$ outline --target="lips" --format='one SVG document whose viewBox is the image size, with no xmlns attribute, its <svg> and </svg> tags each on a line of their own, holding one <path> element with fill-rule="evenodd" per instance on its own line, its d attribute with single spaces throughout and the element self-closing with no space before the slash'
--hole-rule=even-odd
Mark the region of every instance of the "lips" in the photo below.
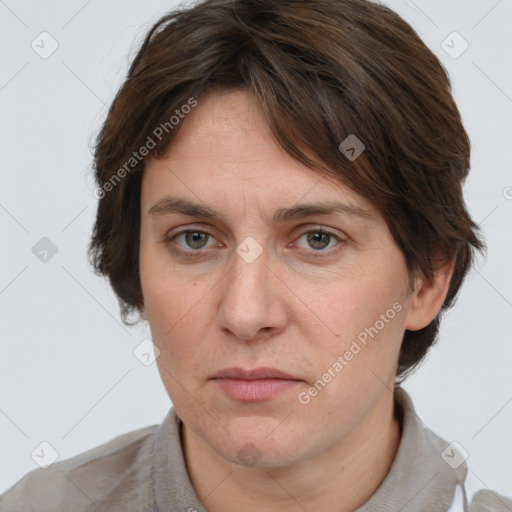
<svg viewBox="0 0 512 512">
<path fill-rule="evenodd" d="M 213 378 L 241 379 L 246 380 L 274 379 L 297 380 L 301 380 L 287 373 L 277 369 L 268 367 L 261 367 L 250 370 L 245 370 L 238 367 L 231 368 L 226 368 L 216 373 Z"/>
<path fill-rule="evenodd" d="M 297 386 L 302 380 L 295 377 L 290 374 L 274 368 L 262 367 L 251 370 L 246 370 L 236 367 L 234 368 L 226 368 L 216 373 L 212 380 L 227 397 L 233 400 L 241 402 L 258 402 L 267 401 Z"/>
</svg>

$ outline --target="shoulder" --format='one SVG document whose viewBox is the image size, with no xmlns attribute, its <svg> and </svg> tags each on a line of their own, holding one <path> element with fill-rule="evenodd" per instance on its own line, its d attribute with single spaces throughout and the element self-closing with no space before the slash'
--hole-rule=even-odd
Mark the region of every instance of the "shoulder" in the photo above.
<svg viewBox="0 0 512 512">
<path fill-rule="evenodd" d="M 494 491 L 488 490 L 479 490 L 472 498 L 469 508 L 469 512 L 508 512 L 512 511 L 512 499 L 504 496 Z"/>
<path fill-rule="evenodd" d="M 470 471 L 467 462 L 467 452 L 465 456 L 459 449 L 458 443 L 450 443 L 427 427 L 417 415 L 411 398 L 403 388 L 397 387 L 395 391 L 395 413 L 400 420 L 403 430 L 402 439 L 397 457 L 398 463 L 402 470 L 394 482 L 395 486 L 405 485 L 416 489 L 422 480 L 432 479 L 428 491 L 431 495 L 423 502 L 415 510 L 433 509 L 431 501 L 441 499 L 441 503 L 436 502 L 435 510 L 446 510 L 451 501 L 450 512 L 512 512 L 512 499 L 489 489 L 482 489 L 482 481 L 474 471 Z M 417 502 L 421 496 L 417 491 L 413 491 Z M 420 475 L 420 481 L 414 483 L 414 475 Z M 464 507 L 464 495 L 467 505 Z M 431 508 L 426 507 L 427 502 Z"/>
<path fill-rule="evenodd" d="M 102 510 L 108 512 L 118 510 L 128 511 L 133 510 L 141 511 L 150 509 L 144 507 L 144 503 L 150 501 L 150 479 L 152 444 L 159 425 L 152 425 L 119 436 L 103 444 L 62 461 L 55 462 L 47 468 L 33 470 L 0 496 L 0 512 L 62 512 L 66 511 L 83 512 Z"/>
</svg>

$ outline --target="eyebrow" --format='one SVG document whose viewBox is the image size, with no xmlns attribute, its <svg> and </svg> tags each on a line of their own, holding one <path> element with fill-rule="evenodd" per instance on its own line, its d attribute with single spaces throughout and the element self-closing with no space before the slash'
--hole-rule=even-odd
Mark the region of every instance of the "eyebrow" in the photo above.
<svg viewBox="0 0 512 512">
<path fill-rule="evenodd" d="M 272 218 L 272 222 L 276 224 L 295 219 L 299 219 L 316 215 L 327 215 L 335 213 L 340 213 L 345 215 L 367 219 L 375 219 L 374 214 L 370 211 L 355 205 L 332 201 L 322 201 L 309 204 L 299 204 L 289 208 L 281 208 L 275 211 Z M 179 213 L 189 216 L 214 220 L 224 221 L 223 215 L 217 210 L 206 205 L 195 203 L 187 199 L 167 196 L 160 199 L 148 210 L 148 214 L 158 216 Z"/>
</svg>

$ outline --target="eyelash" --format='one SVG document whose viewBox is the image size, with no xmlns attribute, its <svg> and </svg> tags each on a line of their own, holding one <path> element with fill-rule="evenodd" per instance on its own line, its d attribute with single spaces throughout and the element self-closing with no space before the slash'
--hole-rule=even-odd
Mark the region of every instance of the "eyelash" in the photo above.
<svg viewBox="0 0 512 512">
<path fill-rule="evenodd" d="M 205 234 L 213 238 L 215 238 L 212 232 L 205 228 L 199 229 L 189 229 L 178 232 L 164 238 L 164 245 L 174 253 L 182 257 L 190 259 L 196 259 L 201 257 L 209 251 L 207 249 L 189 250 L 177 249 L 170 247 L 171 243 L 178 237 L 184 234 L 191 233 L 196 233 Z M 297 240 L 310 233 L 322 233 L 334 238 L 338 243 L 338 245 L 344 245 L 345 240 L 334 233 L 323 228 L 318 228 L 305 231 L 298 236 Z M 312 250 L 311 251 L 310 257 L 315 258 L 330 256 L 333 254 L 333 250 Z"/>
</svg>

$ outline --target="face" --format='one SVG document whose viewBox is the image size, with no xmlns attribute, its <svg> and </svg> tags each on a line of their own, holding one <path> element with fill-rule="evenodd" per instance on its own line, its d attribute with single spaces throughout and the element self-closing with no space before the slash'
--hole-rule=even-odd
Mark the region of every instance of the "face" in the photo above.
<svg viewBox="0 0 512 512">
<path fill-rule="evenodd" d="M 346 438 L 377 406 L 387 387 L 392 387 L 409 307 L 407 270 L 403 256 L 383 219 L 360 194 L 307 168 L 288 155 L 272 137 L 261 109 L 247 92 L 210 93 L 187 116 L 165 159 L 148 161 L 142 184 L 141 210 L 140 272 L 145 312 L 155 345 L 161 350 L 157 362 L 161 377 L 176 411 L 186 425 L 220 456 L 239 465 L 247 455 L 260 465 L 277 467 L 320 454 Z M 328 202 L 345 205 L 327 214 L 295 208 L 300 204 L 310 206 Z M 204 211 L 184 208 L 194 203 Z M 242 373 L 264 368 L 260 373 Z"/>
</svg>

